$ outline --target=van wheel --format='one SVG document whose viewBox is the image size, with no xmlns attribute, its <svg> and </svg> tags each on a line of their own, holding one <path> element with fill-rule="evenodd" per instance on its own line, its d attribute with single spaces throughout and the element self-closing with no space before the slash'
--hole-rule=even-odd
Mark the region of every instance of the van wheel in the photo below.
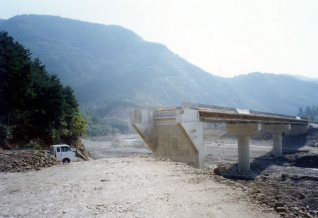
<svg viewBox="0 0 318 218">
<path fill-rule="evenodd" d="M 71 163 L 70 162 L 70 160 L 66 158 L 67 159 L 63 159 L 63 164 Z"/>
</svg>

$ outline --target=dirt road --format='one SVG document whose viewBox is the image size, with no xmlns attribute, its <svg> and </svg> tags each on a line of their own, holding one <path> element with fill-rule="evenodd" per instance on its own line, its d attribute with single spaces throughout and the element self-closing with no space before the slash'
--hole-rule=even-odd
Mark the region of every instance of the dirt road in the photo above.
<svg viewBox="0 0 318 218">
<path fill-rule="evenodd" d="M 210 174 L 179 163 L 157 160 L 151 157 L 143 156 L 131 157 L 100 159 L 87 162 L 76 162 L 66 165 L 59 165 L 37 171 L 32 171 L 25 173 L 0 173 L 0 217 L 228 217 L 275 217 L 277 214 L 256 204 L 249 202 L 246 191 L 246 187 L 232 182 L 231 184 L 224 180 L 224 184 L 214 181 L 216 177 L 211 178 Z"/>
</svg>

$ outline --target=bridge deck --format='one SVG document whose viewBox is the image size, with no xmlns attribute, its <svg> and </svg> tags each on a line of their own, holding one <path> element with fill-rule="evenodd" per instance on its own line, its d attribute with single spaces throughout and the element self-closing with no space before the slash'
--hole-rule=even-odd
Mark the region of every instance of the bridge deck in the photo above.
<svg viewBox="0 0 318 218">
<path fill-rule="evenodd" d="M 206 108 L 196 108 L 199 112 L 200 116 L 200 120 L 204 122 L 231 122 L 235 123 L 240 122 L 250 122 L 248 123 L 255 122 L 267 123 L 288 124 L 294 124 L 307 125 L 309 120 L 303 118 L 290 116 L 281 115 L 266 113 L 249 111 L 247 110 L 240 111 L 240 110 L 235 111 L 231 110 L 214 109 Z"/>
<path fill-rule="evenodd" d="M 190 105 L 189 104 L 184 107 L 187 108 L 194 109 L 199 111 L 200 121 L 205 122 L 211 122 L 216 123 L 214 122 L 241 123 L 254 123 L 277 124 L 289 124 L 304 125 L 308 125 L 308 119 L 300 117 L 277 114 L 271 113 L 248 110 L 244 110 L 226 107 L 213 106 L 205 105 L 198 105 L 200 104 Z M 169 108 L 171 109 L 160 109 L 154 111 L 154 119 L 172 119 L 176 117 L 175 109 Z M 181 109 L 181 107 L 178 108 Z"/>
</svg>

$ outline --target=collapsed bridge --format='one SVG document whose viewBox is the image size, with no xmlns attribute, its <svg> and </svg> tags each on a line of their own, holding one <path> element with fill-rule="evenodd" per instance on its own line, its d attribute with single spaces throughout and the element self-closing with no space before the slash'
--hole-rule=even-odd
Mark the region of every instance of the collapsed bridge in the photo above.
<svg viewBox="0 0 318 218">
<path fill-rule="evenodd" d="M 273 138 L 273 155 L 276 157 L 282 156 L 282 133 L 293 135 L 303 134 L 307 132 L 309 123 L 307 119 L 299 117 L 253 111 L 207 105 L 188 103 L 184 103 L 183 106 L 169 109 L 145 107 L 138 107 L 130 112 L 130 122 L 134 128 L 152 151 L 154 157 L 167 158 L 173 161 L 182 162 L 198 168 L 204 168 L 203 123 L 203 122 L 220 123 L 226 123 L 226 130 L 231 133 L 237 135 L 238 145 L 238 168 L 241 172 L 250 170 L 249 140 L 249 136 L 257 131 L 264 130 L 271 133 Z"/>
</svg>

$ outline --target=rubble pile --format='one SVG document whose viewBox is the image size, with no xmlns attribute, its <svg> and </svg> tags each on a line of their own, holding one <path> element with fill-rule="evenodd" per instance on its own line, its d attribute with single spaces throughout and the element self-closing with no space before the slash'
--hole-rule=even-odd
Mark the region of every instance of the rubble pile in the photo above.
<svg viewBox="0 0 318 218">
<path fill-rule="evenodd" d="M 40 170 L 41 168 L 48 167 L 55 165 L 61 164 L 61 161 L 58 160 L 50 156 L 46 151 L 30 150 L 3 150 L 5 151 L 0 151 L 0 172 L 23 172 L 31 170 Z"/>
<path fill-rule="evenodd" d="M 318 147 L 318 129 L 316 128 L 309 128 L 308 131 L 307 138 L 307 142 L 308 146 L 313 147 Z"/>
<path fill-rule="evenodd" d="M 318 127 L 309 127 L 307 134 L 297 135 L 285 135 L 282 142 L 283 148 L 283 157 L 273 157 L 271 151 L 272 141 L 269 135 L 261 131 L 250 136 L 251 142 L 255 149 L 250 149 L 251 154 L 250 171 L 246 172 L 242 172 L 238 170 L 237 157 L 237 147 L 223 146 L 229 144 L 236 144 L 236 141 L 232 142 L 227 138 L 220 138 L 212 139 L 206 143 L 206 166 L 213 176 L 222 182 L 231 186 L 234 181 L 236 184 L 243 185 L 243 191 L 247 193 L 250 198 L 252 204 L 260 205 L 266 211 L 275 211 L 283 217 L 318 217 L 318 191 L 317 187 L 318 183 Z M 263 146 L 268 149 L 262 149 Z"/>
<path fill-rule="evenodd" d="M 83 160 L 88 161 L 92 160 L 90 153 L 86 149 L 82 142 L 80 142 L 76 147 L 76 152 L 75 150 L 76 156 L 77 157 L 78 157 L 82 159 Z"/>
<path fill-rule="evenodd" d="M 318 211 L 314 209 L 309 206 L 305 206 L 299 207 L 291 205 L 287 205 L 283 202 L 287 199 L 282 198 L 281 200 L 279 196 L 274 197 L 263 194 L 261 190 L 250 188 L 250 189 L 246 187 L 246 189 L 249 193 L 251 197 L 252 203 L 258 204 L 269 208 L 269 210 L 274 210 L 278 213 L 279 213 L 281 217 L 318 217 Z"/>
</svg>

